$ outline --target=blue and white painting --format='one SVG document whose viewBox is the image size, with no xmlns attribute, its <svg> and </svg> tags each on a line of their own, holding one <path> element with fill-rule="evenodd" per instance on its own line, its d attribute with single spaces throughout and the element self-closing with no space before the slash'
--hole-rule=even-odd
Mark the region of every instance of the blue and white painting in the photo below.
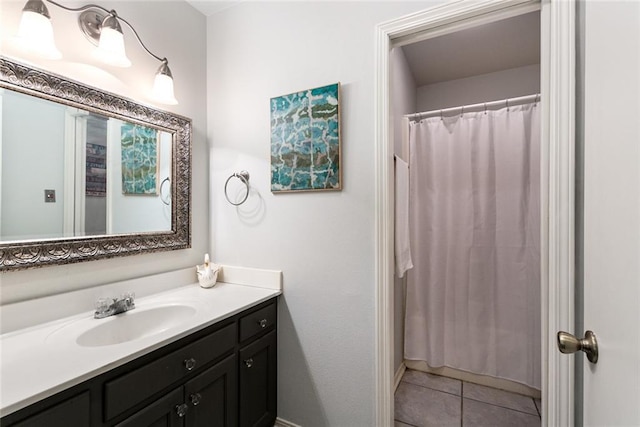
<svg viewBox="0 0 640 427">
<path fill-rule="evenodd" d="M 271 192 L 322 190 L 341 190 L 340 151 L 340 120 L 339 101 L 340 83 L 294 93 L 274 98 L 270 100 L 271 123 Z"/>
<path fill-rule="evenodd" d="M 157 151 L 158 131 L 148 127 L 128 123 L 124 123 L 121 127 L 121 147 L 122 169 L 122 188 L 124 194 L 134 194 L 157 195 Z"/>
</svg>

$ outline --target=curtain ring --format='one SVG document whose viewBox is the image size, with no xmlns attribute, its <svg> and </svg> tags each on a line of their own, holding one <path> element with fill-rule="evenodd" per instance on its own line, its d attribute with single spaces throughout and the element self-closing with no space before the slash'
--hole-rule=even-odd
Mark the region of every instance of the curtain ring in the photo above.
<svg viewBox="0 0 640 427">
<path fill-rule="evenodd" d="M 228 177 L 225 183 L 224 190 L 225 197 L 228 202 L 234 206 L 238 206 L 244 203 L 247 199 L 249 195 L 249 180 L 250 176 L 247 171 L 240 171 L 242 172 L 234 173 Z M 246 193 L 243 199 L 239 203 L 235 203 L 231 201 L 228 195 L 227 189 L 229 181 L 234 177 L 239 178 L 246 187 Z"/>
<path fill-rule="evenodd" d="M 484 106 L 484 113 L 486 116 L 487 112 L 487 105 L 485 101 Z"/>
<path fill-rule="evenodd" d="M 443 119 L 443 111 L 441 108 L 440 113 L 441 122 Z"/>
<path fill-rule="evenodd" d="M 170 205 L 171 195 L 171 190 L 169 186 L 169 192 L 167 196 L 168 197 L 163 197 L 163 188 L 165 183 L 168 182 L 170 185 L 170 179 L 171 178 L 167 177 L 162 182 L 160 186 L 160 191 L 159 189 L 160 197 L 161 201 L 166 205 Z"/>
<path fill-rule="evenodd" d="M 460 117 L 463 117 L 464 111 L 464 106 L 461 106 L 461 112 Z"/>
<path fill-rule="evenodd" d="M 509 110 L 509 100 L 507 97 L 506 102 L 506 106 L 508 112 Z"/>
</svg>

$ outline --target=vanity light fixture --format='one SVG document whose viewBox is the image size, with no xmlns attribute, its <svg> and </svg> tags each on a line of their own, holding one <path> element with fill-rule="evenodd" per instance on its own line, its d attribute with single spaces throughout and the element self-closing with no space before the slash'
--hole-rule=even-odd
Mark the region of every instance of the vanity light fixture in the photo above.
<svg viewBox="0 0 640 427">
<path fill-rule="evenodd" d="M 16 40 L 17 44 L 24 50 L 47 59 L 60 59 L 62 55 L 55 45 L 53 34 L 53 30 L 48 9 L 42 0 L 29 0 L 23 8 L 18 33 Z"/>
<path fill-rule="evenodd" d="M 91 15 L 95 15 L 98 20 L 101 16 L 95 12 L 88 10 L 89 14 L 80 15 L 79 24 L 91 42 L 95 43 L 97 38 L 97 48 L 91 53 L 95 58 L 105 63 L 113 66 L 126 68 L 131 66 L 131 62 L 126 55 L 125 48 L 123 31 L 118 21 L 116 12 L 112 11 L 98 23 L 96 22 L 94 27 L 97 32 L 89 33 L 85 29 L 91 22 Z"/>
<path fill-rule="evenodd" d="M 109 65 L 120 67 L 128 67 L 132 65 L 125 52 L 124 37 L 120 22 L 125 23 L 131 30 L 140 44 L 148 54 L 162 63 L 156 72 L 152 95 L 153 99 L 164 104 L 173 105 L 178 103 L 174 95 L 173 77 L 168 66 L 168 60 L 151 52 L 143 42 L 137 32 L 130 23 L 118 15 L 115 10 L 109 10 L 94 4 L 90 4 L 77 8 L 66 7 L 52 0 L 45 1 L 70 12 L 81 12 L 78 18 L 78 23 L 83 33 L 96 47 L 92 54 L 97 59 Z M 62 55 L 55 45 L 51 20 L 48 10 L 43 0 L 28 0 L 23 9 L 18 34 L 16 41 L 22 49 L 47 59 L 60 59 Z"/>
</svg>

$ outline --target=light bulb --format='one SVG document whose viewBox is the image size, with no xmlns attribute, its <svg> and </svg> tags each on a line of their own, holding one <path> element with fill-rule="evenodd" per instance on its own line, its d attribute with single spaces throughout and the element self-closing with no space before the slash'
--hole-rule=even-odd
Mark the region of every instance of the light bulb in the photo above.
<svg viewBox="0 0 640 427">
<path fill-rule="evenodd" d="M 155 77 L 154 85 L 152 91 L 152 95 L 155 100 L 162 103 L 170 105 L 174 105 L 178 104 L 178 102 L 174 95 L 174 90 L 173 79 L 167 75 L 157 74 Z"/>
<path fill-rule="evenodd" d="M 174 94 L 174 84 L 171 72 L 165 59 L 159 68 L 156 74 L 154 84 L 152 91 L 152 98 L 157 101 L 169 105 L 176 105 L 178 102 Z"/>
<path fill-rule="evenodd" d="M 125 49 L 124 38 L 121 28 L 116 17 L 112 15 L 108 15 L 102 22 L 98 46 L 93 52 L 93 56 L 105 63 L 119 67 L 131 67 L 131 62 L 126 55 Z"/>
<path fill-rule="evenodd" d="M 28 10 L 29 2 L 22 13 L 17 37 L 14 40 L 15 44 L 21 49 L 37 56 L 48 59 L 61 59 L 62 55 L 55 45 L 52 26 L 46 8 L 42 3 L 44 13 Z"/>
</svg>

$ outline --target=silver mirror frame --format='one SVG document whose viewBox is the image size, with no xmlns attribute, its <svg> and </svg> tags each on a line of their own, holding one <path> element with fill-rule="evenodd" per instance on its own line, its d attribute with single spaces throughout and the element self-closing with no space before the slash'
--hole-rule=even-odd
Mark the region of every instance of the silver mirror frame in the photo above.
<svg viewBox="0 0 640 427">
<path fill-rule="evenodd" d="M 68 79 L 54 74 L 29 67 L 0 56 L 0 88 L 12 90 L 107 116 L 125 120 L 129 122 L 149 126 L 171 133 L 173 142 L 171 193 L 172 231 L 117 235 L 80 237 L 0 243 L 0 272 L 72 263 L 152 252 L 191 248 L 191 156 L 192 122 L 188 118 L 142 105 L 130 100 Z"/>
</svg>

